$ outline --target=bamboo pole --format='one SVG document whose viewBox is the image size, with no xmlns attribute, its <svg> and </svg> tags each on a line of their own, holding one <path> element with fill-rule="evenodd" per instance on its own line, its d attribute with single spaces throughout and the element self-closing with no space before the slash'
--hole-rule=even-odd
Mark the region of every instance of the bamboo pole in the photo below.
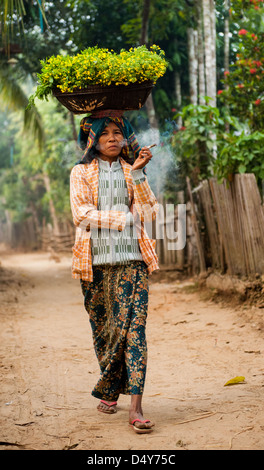
<svg viewBox="0 0 264 470">
<path fill-rule="evenodd" d="M 206 269 L 206 265 L 205 260 L 204 253 L 201 241 L 200 236 L 195 210 L 190 181 L 189 177 L 186 177 L 187 187 L 189 195 L 191 205 L 192 213 L 192 223 L 195 235 L 196 240 L 199 259 L 200 265 L 200 271 L 205 273 Z"/>
</svg>

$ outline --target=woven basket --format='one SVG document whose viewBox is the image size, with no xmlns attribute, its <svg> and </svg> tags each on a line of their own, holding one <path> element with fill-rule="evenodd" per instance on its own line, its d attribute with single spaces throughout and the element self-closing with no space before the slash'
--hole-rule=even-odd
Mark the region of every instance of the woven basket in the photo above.
<svg viewBox="0 0 264 470">
<path fill-rule="evenodd" d="M 134 83 L 129 85 L 105 86 L 93 85 L 83 89 L 76 89 L 75 91 L 68 93 L 62 92 L 57 89 L 53 90 L 54 95 L 62 105 L 75 114 L 82 114 L 94 111 L 107 109 L 120 110 L 136 110 L 141 108 L 145 103 L 154 86 L 152 82 L 147 81 L 140 83 Z"/>
</svg>

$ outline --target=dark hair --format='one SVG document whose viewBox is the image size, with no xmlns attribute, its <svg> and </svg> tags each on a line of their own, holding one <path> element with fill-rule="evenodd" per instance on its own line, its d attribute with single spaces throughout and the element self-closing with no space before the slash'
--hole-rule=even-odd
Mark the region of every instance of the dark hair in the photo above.
<svg viewBox="0 0 264 470">
<path fill-rule="evenodd" d="M 91 163 L 94 159 L 95 158 L 100 154 L 98 152 L 93 146 L 85 155 L 79 163 L 83 163 L 83 164 L 87 163 Z"/>
<path fill-rule="evenodd" d="M 84 152 L 83 156 L 78 163 L 91 163 L 99 154 L 99 153 L 96 147 L 102 131 L 107 124 L 112 121 L 111 117 L 104 117 L 106 118 L 91 120 L 90 123 L 88 118 L 87 122 L 81 121 L 83 125 L 81 125 L 79 134 L 78 139 L 78 143 L 80 147 Z M 121 150 L 120 155 L 126 162 L 132 165 L 134 161 L 134 152 L 129 144 Z M 126 123 L 123 128 L 121 123 L 113 121 L 114 123 L 121 131 L 124 138 L 129 142 L 128 137 L 133 133 L 133 129 Z M 85 150 L 87 146 L 88 135 L 91 130 L 91 126 L 93 125 L 93 120 L 96 127 L 93 133 L 95 136 L 92 146 L 89 149 Z"/>
</svg>

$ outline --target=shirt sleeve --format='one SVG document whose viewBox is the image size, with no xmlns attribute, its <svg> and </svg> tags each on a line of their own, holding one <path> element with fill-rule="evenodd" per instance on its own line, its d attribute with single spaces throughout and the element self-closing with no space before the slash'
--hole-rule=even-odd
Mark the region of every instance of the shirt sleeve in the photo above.
<svg viewBox="0 0 264 470">
<path fill-rule="evenodd" d="M 159 209 L 159 205 L 154 194 L 151 189 L 148 182 L 147 178 L 142 169 L 138 170 L 131 170 L 132 182 L 133 183 L 134 195 L 136 209 L 141 221 L 149 222 L 156 219 L 157 214 Z"/>
<path fill-rule="evenodd" d="M 142 168 L 137 170 L 131 170 L 131 174 L 133 182 L 133 184 L 135 184 L 137 185 L 141 183 L 146 179 L 145 175 Z"/>
</svg>

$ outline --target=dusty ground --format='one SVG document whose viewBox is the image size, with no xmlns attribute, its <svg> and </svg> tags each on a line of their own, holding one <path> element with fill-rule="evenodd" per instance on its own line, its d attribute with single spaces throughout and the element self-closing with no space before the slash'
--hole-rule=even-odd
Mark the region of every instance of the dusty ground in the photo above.
<svg viewBox="0 0 264 470">
<path fill-rule="evenodd" d="M 70 278 L 70 257 L 64 255 L 58 263 L 46 253 L 30 254 L 1 254 L 2 272 L 0 287 L 1 342 L 0 346 L 1 402 L 1 418 L 0 439 L 1 449 L 24 449 L 127 450 L 188 450 L 264 449 L 264 349 L 263 340 L 264 332 L 261 322 L 263 309 L 225 306 L 210 300 L 191 288 L 193 280 L 167 282 L 159 277 L 152 276 L 150 288 L 150 300 L 147 331 L 149 356 L 147 379 L 143 404 L 145 416 L 155 421 L 155 431 L 149 435 L 136 435 L 128 426 L 129 397 L 120 397 L 118 412 L 114 415 L 104 415 L 96 410 L 97 400 L 89 394 L 97 380 L 99 371 L 92 344 L 90 326 L 83 305 L 79 282 Z M 245 376 L 245 382 L 230 387 L 223 385 L 234 376 Z"/>
</svg>

